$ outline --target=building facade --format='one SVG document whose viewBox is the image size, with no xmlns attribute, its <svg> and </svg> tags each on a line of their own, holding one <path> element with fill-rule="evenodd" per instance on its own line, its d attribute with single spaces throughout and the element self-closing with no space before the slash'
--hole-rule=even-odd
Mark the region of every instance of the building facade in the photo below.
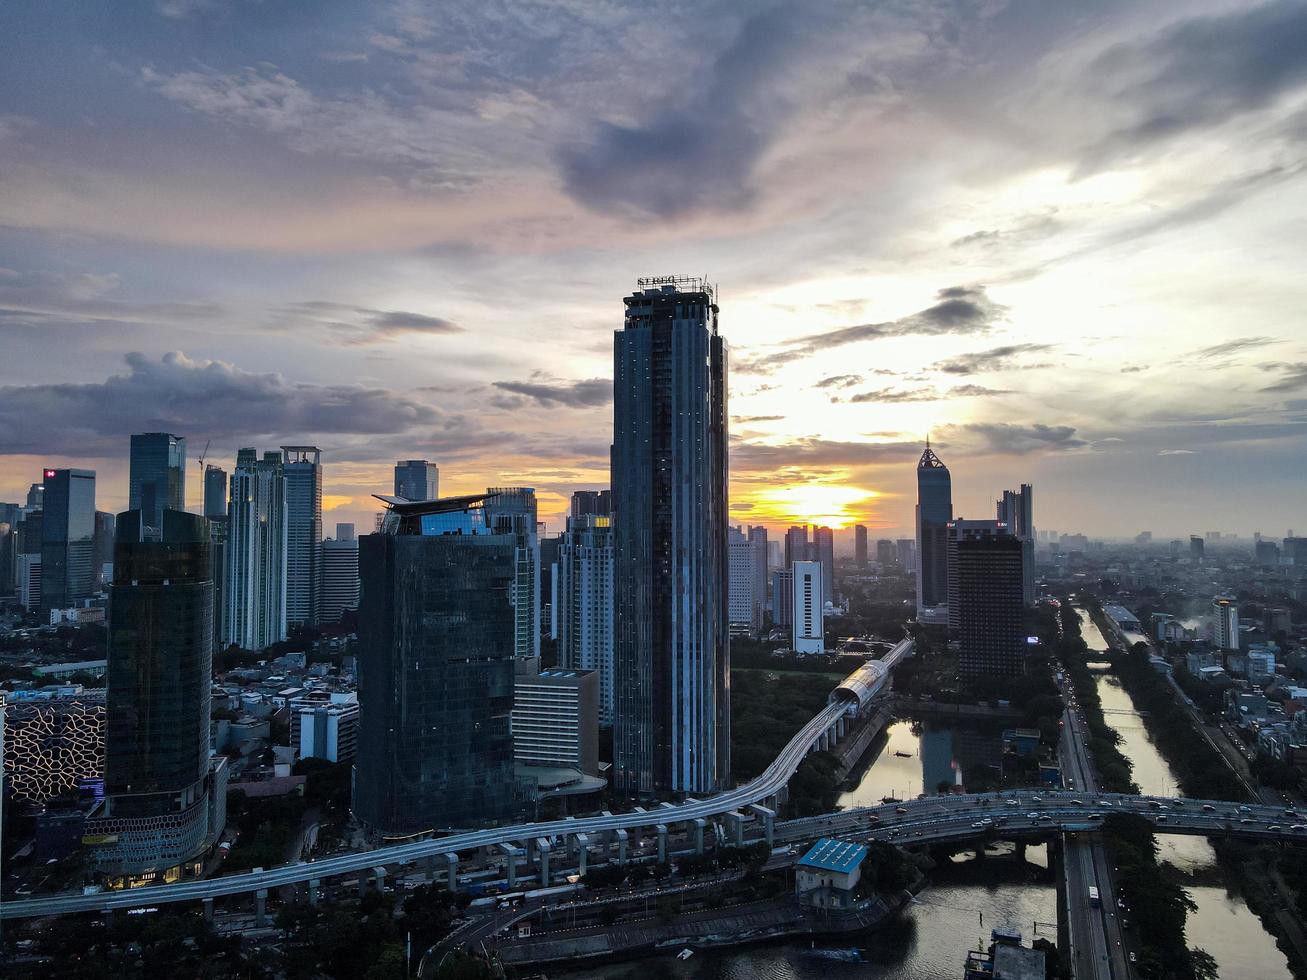
<svg viewBox="0 0 1307 980">
<path fill-rule="evenodd" d="M 533 488 L 521 487 L 488 488 L 484 507 L 488 523 L 495 533 L 512 535 L 516 542 L 514 579 L 510 593 L 514 614 L 514 654 L 518 657 L 540 657 L 541 579 L 536 496 Z"/>
<path fill-rule="evenodd" d="M 861 569 L 866 567 L 868 563 L 868 529 L 863 525 L 854 525 L 854 556 L 857 567 Z"/>
<path fill-rule="evenodd" d="M 538 660 L 518 659 L 511 721 L 515 761 L 520 765 L 574 769 L 591 776 L 598 775 L 598 735 L 599 679 L 595 672 L 556 668 L 538 670 Z"/>
<path fill-rule="evenodd" d="M 65 685 L 22 691 L 5 692 L 6 704 L 3 724 L 4 788 L 10 799 L 19 804 L 42 805 L 58 797 L 75 794 L 82 783 L 103 780 L 105 769 L 105 690 L 85 689 L 78 685 Z"/>
<path fill-rule="evenodd" d="M 77 469 L 46 469 L 44 473 L 41 531 L 40 606 L 42 610 L 70 608 L 96 593 L 95 554 L 95 501 L 96 471 Z"/>
<path fill-rule="evenodd" d="M 213 637 L 213 585 L 208 522 L 202 517 L 165 508 L 158 529 L 151 525 L 152 515 L 130 510 L 118 516 L 108 635 L 105 799 L 103 812 L 87 824 L 88 853 L 95 867 L 120 883 L 176 878 L 186 869 L 194 871 L 196 860 L 221 832 L 214 794 L 225 796 L 225 768 L 210 763 L 210 697 Z"/>
<path fill-rule="evenodd" d="M 394 495 L 409 501 L 423 501 L 439 498 L 439 473 L 437 464 L 424 460 L 399 460 L 394 466 Z"/>
<path fill-rule="evenodd" d="M 1238 651 L 1239 647 L 1239 620 L 1237 599 L 1223 596 L 1213 599 L 1213 643 L 1218 649 Z"/>
<path fill-rule="evenodd" d="M 1025 576 L 1023 591 L 1024 600 L 1027 605 L 1033 605 L 1035 600 L 1035 545 L 1037 534 L 1033 517 L 1033 487 L 1029 484 L 1022 484 L 1017 491 L 1005 490 L 996 503 L 996 518 L 1005 524 L 1011 533 L 1023 541 L 1024 553 L 1023 569 Z"/>
<path fill-rule="evenodd" d="M 834 567 L 834 547 L 833 530 L 829 527 L 822 526 L 815 529 L 811 548 L 810 559 L 819 562 L 822 572 L 822 590 L 823 598 L 833 600 L 835 596 Z"/>
<path fill-rule="evenodd" d="M 513 533 L 494 533 L 485 506 L 487 495 L 413 503 L 391 498 L 381 532 L 361 538 L 358 681 L 360 716 L 353 805 L 357 816 L 375 836 L 400 836 L 481 825 L 513 818 L 521 803 L 515 782 L 511 717 L 514 694 L 514 612 L 511 601 L 518 541 Z"/>
<path fill-rule="evenodd" d="M 212 464 L 206 464 L 204 473 L 203 502 L 203 512 L 205 517 L 211 520 L 218 519 L 224 519 L 227 515 L 228 489 L 228 475 L 222 467 Z"/>
<path fill-rule="evenodd" d="M 625 326 L 615 334 L 612 468 L 616 605 L 614 782 L 619 790 L 638 794 L 712 792 L 729 785 L 729 626 L 727 616 L 727 353 L 717 329 L 718 308 L 712 287 L 698 279 L 641 280 L 636 292 L 625 298 Z"/>
<path fill-rule="evenodd" d="M 613 531 L 611 517 L 584 514 L 569 518 L 566 531 L 559 545 L 558 559 L 553 571 L 554 597 L 553 605 L 558 644 L 558 663 L 562 667 L 577 671 L 592 671 L 596 674 L 599 700 L 598 714 L 601 725 L 612 725 L 614 708 L 614 618 Z"/>
<path fill-rule="evenodd" d="M 322 469 L 319 448 L 311 446 L 282 446 L 286 502 L 286 628 L 318 625 L 322 569 Z"/>
<path fill-rule="evenodd" d="M 824 576 L 821 563 L 814 561 L 794 562 L 792 569 L 793 603 L 793 629 L 792 644 L 795 651 L 802 654 L 824 654 Z"/>
<path fill-rule="evenodd" d="M 1024 673 L 1026 640 L 1023 628 L 1023 549 L 1021 540 L 1005 531 L 995 533 L 965 532 L 957 538 L 955 570 L 958 585 L 955 593 L 959 607 L 957 633 L 960 651 L 960 672 L 967 676 L 1011 676 Z"/>
<path fill-rule="evenodd" d="M 793 567 L 776 570 L 772 575 L 772 618 L 774 626 L 784 628 L 793 627 L 794 619 Z"/>
<path fill-rule="evenodd" d="M 943 625 L 948 620 L 947 525 L 953 518 L 950 474 L 947 468 L 932 450 L 928 441 L 917 467 L 918 500 L 916 510 L 916 561 L 917 619 L 921 624 Z"/>
<path fill-rule="evenodd" d="M 761 549 L 758 542 L 747 537 L 740 528 L 728 528 L 728 615 L 731 632 L 757 634 L 762 630 L 765 601 L 765 592 L 759 592 L 759 555 L 765 564 L 765 551 Z M 765 584 L 765 574 L 762 580 Z"/>
<path fill-rule="evenodd" d="M 129 510 L 141 511 L 145 516 L 148 533 L 159 534 L 163 510 L 185 511 L 186 439 L 163 431 L 133 434 L 130 439 L 129 484 Z"/>
<path fill-rule="evenodd" d="M 253 448 L 239 450 L 236 465 L 231 477 L 223 593 L 222 642 L 256 651 L 287 638 L 286 594 L 287 572 L 286 486 L 281 454 L 269 451 L 260 460 Z"/>
<path fill-rule="evenodd" d="M 322 544 L 322 582 L 320 604 L 320 622 L 324 625 L 338 624 L 345 612 L 358 609 L 360 589 L 359 564 L 359 544 L 353 523 L 337 523 L 335 539 L 327 539 Z"/>
</svg>

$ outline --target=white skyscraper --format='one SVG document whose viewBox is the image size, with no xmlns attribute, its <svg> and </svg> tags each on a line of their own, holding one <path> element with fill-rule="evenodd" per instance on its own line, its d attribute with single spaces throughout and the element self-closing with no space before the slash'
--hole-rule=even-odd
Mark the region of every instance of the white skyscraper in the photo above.
<svg viewBox="0 0 1307 980">
<path fill-rule="evenodd" d="M 358 609 L 360 590 L 359 565 L 359 547 L 354 525 L 350 523 L 337 523 L 335 539 L 326 539 L 322 544 L 323 559 L 320 610 L 320 622 L 325 625 L 338 623 L 344 611 Z"/>
<path fill-rule="evenodd" d="M 239 449 L 237 463 L 229 484 L 229 532 L 226 550 L 226 575 L 223 592 L 223 642 L 256 651 L 287 637 L 286 486 L 281 453 L 267 451 L 260 461 L 254 448 Z"/>
<path fill-rule="evenodd" d="M 795 561 L 792 566 L 793 588 L 793 649 L 802 654 L 824 654 L 824 604 L 822 563 L 818 561 Z"/>
<path fill-rule="evenodd" d="M 758 557 L 760 552 L 764 555 L 765 542 L 760 543 L 746 537 L 738 527 L 730 527 L 728 531 L 728 618 L 733 632 L 760 632 L 762 625 L 763 598 L 758 594 Z"/>
<path fill-rule="evenodd" d="M 536 498 L 534 489 L 525 487 L 488 488 L 489 497 L 484 506 L 487 525 L 497 534 L 513 534 L 517 540 L 514 581 L 510 593 L 515 619 L 515 657 L 540 657 L 540 630 L 541 590 Z"/>
<path fill-rule="evenodd" d="M 1239 622 L 1237 601 L 1229 597 L 1217 597 L 1213 604 L 1213 642 L 1216 647 L 1223 650 L 1239 650 Z"/>
<path fill-rule="evenodd" d="M 611 517 L 587 514 L 569 518 L 559 548 L 559 556 L 553 572 L 555 595 L 554 615 L 558 636 L 559 665 L 568 669 L 598 672 L 599 720 L 604 726 L 613 724 L 613 546 Z"/>
<path fill-rule="evenodd" d="M 286 554 L 287 558 L 286 611 L 287 626 L 314 626 L 318 621 L 322 570 L 322 473 L 319 448 L 310 446 L 283 446 L 283 470 L 286 488 Z"/>
</svg>

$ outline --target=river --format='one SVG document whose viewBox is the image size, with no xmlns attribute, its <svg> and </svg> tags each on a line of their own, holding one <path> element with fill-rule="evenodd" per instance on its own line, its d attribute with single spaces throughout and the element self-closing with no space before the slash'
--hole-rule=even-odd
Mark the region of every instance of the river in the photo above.
<svg viewBox="0 0 1307 980">
<path fill-rule="evenodd" d="M 1186 934 L 1189 945 L 1202 947 L 1216 959 L 1221 980 L 1278 980 L 1292 977 L 1285 958 L 1241 896 L 1226 889 L 1213 849 L 1206 838 L 1180 835 L 1158 835 L 1159 857 L 1188 874 L 1200 874 L 1204 884 L 1185 888 L 1198 908 L 1187 917 Z M 1143 793 L 1173 795 L 1179 792 L 1174 773 L 1156 748 L 1130 698 L 1115 676 L 1103 671 L 1095 680 L 1107 723 L 1122 736 L 1121 751 L 1133 763 L 1133 778 Z M 1107 644 L 1088 615 L 1080 610 L 1082 635 L 1092 650 L 1106 650 Z"/>
<path fill-rule="evenodd" d="M 644 960 L 565 971 L 549 968 L 549 976 L 581 980 L 822 980 L 949 980 L 961 977 L 967 952 L 988 941 L 989 929 L 1003 927 L 1018 929 L 1027 941 L 1049 932 L 1057 916 L 1055 887 L 1047 872 L 1046 847 L 1028 847 L 1025 865 L 1009 857 L 978 863 L 961 859 L 932 873 L 932 885 L 888 927 L 843 942 L 828 939 L 817 948 L 860 948 L 867 962 L 851 964 L 817 958 L 806 943 L 783 943 L 699 953 L 682 963 L 669 954 Z M 968 770 L 992 763 L 1001 751 L 1000 726 L 984 723 L 896 720 L 873 745 L 855 785 L 838 799 L 842 807 L 880 804 L 882 797 L 906 798 L 933 791 L 943 782 L 965 786 Z M 1187 918 L 1189 943 L 1205 948 L 1219 963 L 1221 980 L 1290 980 L 1286 960 L 1241 898 L 1221 886 L 1213 850 L 1203 837 L 1160 836 L 1161 857 L 1187 872 L 1202 871 L 1204 884 L 1187 888 L 1198 909 Z M 1104 673 L 1098 681 L 1108 723 L 1122 733 L 1124 753 L 1133 760 L 1135 779 L 1146 792 L 1175 792 L 1175 778 L 1152 744 L 1131 701 L 1114 677 Z M 1082 632 L 1091 649 L 1105 650 L 1107 645 L 1092 622 L 1082 614 Z"/>
</svg>

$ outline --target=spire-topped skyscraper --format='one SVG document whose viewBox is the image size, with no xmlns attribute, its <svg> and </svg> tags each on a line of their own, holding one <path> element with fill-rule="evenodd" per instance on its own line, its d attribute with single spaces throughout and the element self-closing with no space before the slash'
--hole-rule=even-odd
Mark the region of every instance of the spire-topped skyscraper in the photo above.
<svg viewBox="0 0 1307 980">
<path fill-rule="evenodd" d="M 920 623 L 931 625 L 946 625 L 948 620 L 947 524 L 952 520 L 951 476 L 948 469 L 931 448 L 928 439 L 917 468 L 918 501 L 916 511 L 917 575 L 917 618 Z"/>
</svg>

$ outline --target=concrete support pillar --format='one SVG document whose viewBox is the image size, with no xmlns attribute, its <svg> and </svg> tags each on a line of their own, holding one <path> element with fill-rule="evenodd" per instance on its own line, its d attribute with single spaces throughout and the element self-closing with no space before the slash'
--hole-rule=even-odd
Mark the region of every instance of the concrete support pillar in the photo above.
<svg viewBox="0 0 1307 980">
<path fill-rule="evenodd" d="M 733 810 L 725 814 L 732 841 L 737 846 L 743 845 L 743 839 L 744 815 L 738 811 Z"/>
<path fill-rule="evenodd" d="M 658 862 L 661 864 L 667 862 L 667 850 L 668 828 L 666 824 L 659 824 L 655 826 L 658 840 Z"/>
<path fill-rule="evenodd" d="M 358 872 L 357 885 L 358 894 L 361 900 L 366 896 L 368 889 L 368 876 L 366 871 L 361 870 Z"/>
<path fill-rule="evenodd" d="M 458 865 L 459 861 L 458 854 L 454 852 L 446 852 L 444 856 L 447 874 L 447 884 L 448 890 L 452 893 L 457 893 L 458 889 Z"/>
<path fill-rule="evenodd" d="M 550 859 L 552 847 L 547 838 L 537 838 L 536 843 L 539 856 L 540 882 L 542 889 L 550 886 Z"/>
<path fill-rule="evenodd" d="M 578 863 L 578 874 L 584 878 L 587 870 L 590 835 L 583 833 L 579 834 L 571 835 L 576 847 Z"/>
<path fill-rule="evenodd" d="M 843 738 L 847 731 L 846 718 L 842 716 L 837 720 L 837 738 Z"/>
<path fill-rule="evenodd" d="M 706 823 L 705 819 L 701 818 L 697 818 L 692 821 L 694 827 L 695 841 L 695 853 L 701 856 L 704 852 L 704 834 Z"/>
<path fill-rule="evenodd" d="M 615 833 L 618 845 L 618 863 L 623 864 L 627 863 L 628 833 L 626 829 L 617 829 Z"/>
<path fill-rule="evenodd" d="M 508 887 L 513 888 L 516 884 L 516 871 L 517 857 L 521 853 L 521 849 L 511 844 L 505 843 L 498 845 L 505 855 L 505 874 Z"/>
<path fill-rule="evenodd" d="M 255 898 L 256 906 L 255 910 L 256 926 L 260 928 L 265 927 L 267 923 L 266 910 L 267 889 L 259 889 L 255 894 Z"/>
<path fill-rule="evenodd" d="M 207 923 L 212 924 L 214 919 L 214 900 L 211 896 L 203 899 L 203 912 L 204 918 Z"/>
<path fill-rule="evenodd" d="M 379 893 L 384 890 L 386 875 L 386 869 L 380 865 L 372 869 L 376 889 Z"/>
<path fill-rule="evenodd" d="M 320 884 L 320 879 L 310 879 L 307 884 L 308 892 L 308 901 L 311 906 L 315 906 L 318 904 Z"/>
<path fill-rule="evenodd" d="M 759 804 L 752 804 L 749 808 L 751 812 L 757 815 L 762 819 L 764 830 L 765 839 L 769 847 L 774 846 L 774 827 L 775 811 Z"/>
</svg>

